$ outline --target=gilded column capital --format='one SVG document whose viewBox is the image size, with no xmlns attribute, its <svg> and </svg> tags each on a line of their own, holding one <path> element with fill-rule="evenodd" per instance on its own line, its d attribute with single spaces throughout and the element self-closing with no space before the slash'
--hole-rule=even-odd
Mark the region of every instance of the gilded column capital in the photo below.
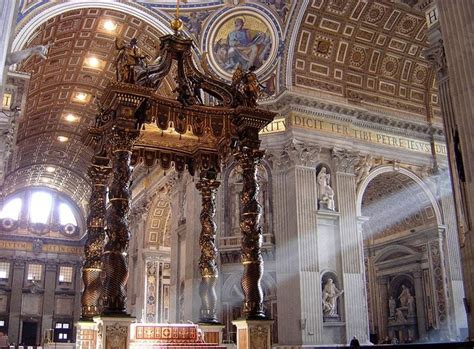
<svg viewBox="0 0 474 349">
<path fill-rule="evenodd" d="M 112 153 L 119 152 L 129 152 L 131 153 L 133 146 L 135 142 L 138 138 L 140 131 L 133 129 L 128 129 L 120 127 L 115 126 L 112 130 L 111 135 L 110 133 L 109 140 L 110 150 Z"/>
<path fill-rule="evenodd" d="M 354 168 L 356 164 L 357 164 L 359 160 L 359 156 L 358 152 L 350 151 L 346 149 L 333 148 L 332 153 L 332 158 L 335 164 L 336 172 L 351 174 L 354 174 Z"/>
</svg>

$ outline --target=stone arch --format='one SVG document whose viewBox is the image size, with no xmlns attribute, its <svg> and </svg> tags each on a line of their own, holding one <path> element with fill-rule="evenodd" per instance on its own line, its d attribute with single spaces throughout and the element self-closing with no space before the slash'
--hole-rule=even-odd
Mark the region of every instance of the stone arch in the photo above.
<svg viewBox="0 0 474 349">
<path fill-rule="evenodd" d="M 12 52 L 23 49 L 34 32 L 40 25 L 52 18 L 68 11 L 92 7 L 97 8 L 114 10 L 132 15 L 146 22 L 165 34 L 171 34 L 172 32 L 167 20 L 163 14 L 163 18 L 145 11 L 137 7 L 129 5 L 125 3 L 111 2 L 83 1 L 79 2 L 70 2 L 54 4 L 54 5 L 48 8 L 48 11 L 43 11 L 38 15 L 35 16 L 22 27 L 15 36 L 12 45 Z"/>
<path fill-rule="evenodd" d="M 378 255 L 374 258 L 374 262 L 376 263 L 385 261 L 403 256 L 414 256 L 418 258 L 420 257 L 420 253 L 407 246 L 397 244 L 395 245 L 391 245 L 384 248 L 380 251 Z"/>
<path fill-rule="evenodd" d="M 166 248 L 171 248 L 170 235 L 170 228 L 172 212 L 171 211 L 171 203 L 169 197 L 161 192 L 154 200 L 146 220 L 144 239 L 143 241 L 144 247 L 148 247 L 153 246 L 157 248 L 165 247 Z"/>
<path fill-rule="evenodd" d="M 433 208 L 436 219 L 438 225 L 443 225 L 443 220 L 441 212 L 438 203 L 436 199 L 428 187 L 423 181 L 422 179 L 412 172 L 406 169 L 401 168 L 394 172 L 393 166 L 386 165 L 378 167 L 372 171 L 370 173 L 366 178 L 362 180 L 357 190 L 356 201 L 356 210 L 357 216 L 362 217 L 362 202 L 364 194 L 370 182 L 378 176 L 382 174 L 391 172 L 395 173 L 399 173 L 404 175 L 408 177 L 412 180 L 418 185 L 419 185 L 429 200 Z"/>
</svg>

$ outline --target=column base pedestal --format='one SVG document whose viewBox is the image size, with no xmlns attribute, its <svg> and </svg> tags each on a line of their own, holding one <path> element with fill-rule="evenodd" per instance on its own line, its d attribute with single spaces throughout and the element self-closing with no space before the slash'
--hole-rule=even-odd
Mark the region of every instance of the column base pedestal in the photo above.
<svg viewBox="0 0 474 349">
<path fill-rule="evenodd" d="M 81 349 L 96 349 L 97 343 L 97 338 L 98 330 L 97 323 L 91 320 L 89 321 L 85 320 L 81 320 L 76 323 L 76 348 Z"/>
<path fill-rule="evenodd" d="M 237 327 L 237 349 L 271 349 L 271 328 L 274 320 L 248 320 L 244 319 L 242 320 L 235 320 L 231 322 Z"/>
<path fill-rule="evenodd" d="M 219 323 L 211 324 L 213 323 L 198 323 L 198 325 L 202 332 L 204 336 L 204 339 L 205 343 L 209 343 L 218 345 L 222 344 L 223 337 L 223 331 L 224 325 Z"/>
<path fill-rule="evenodd" d="M 129 348 L 129 334 L 130 324 L 136 321 L 136 318 L 131 316 L 112 316 L 103 315 L 94 317 L 94 322 L 96 323 L 98 331 L 97 332 L 98 336 L 96 349 L 125 349 Z"/>
</svg>

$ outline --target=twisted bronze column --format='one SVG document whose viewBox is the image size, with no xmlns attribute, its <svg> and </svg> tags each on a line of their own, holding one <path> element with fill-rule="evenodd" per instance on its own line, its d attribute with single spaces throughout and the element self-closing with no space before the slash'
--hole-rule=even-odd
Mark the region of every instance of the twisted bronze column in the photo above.
<svg viewBox="0 0 474 349">
<path fill-rule="evenodd" d="M 240 151 L 237 155 L 237 159 L 242 169 L 243 183 L 243 187 L 241 195 L 241 204 L 242 212 L 240 222 L 240 226 L 242 237 L 241 259 L 244 267 L 241 283 L 244 295 L 243 316 L 248 319 L 261 319 L 266 318 L 263 309 L 263 293 L 261 285 L 261 280 L 263 273 L 263 259 L 261 254 L 262 238 L 262 228 L 259 222 L 262 209 L 257 199 L 259 188 L 257 181 L 257 167 L 261 160 L 264 152 L 259 150 L 246 147 L 242 147 Z"/>
<path fill-rule="evenodd" d="M 112 157 L 113 179 L 109 194 L 111 206 L 107 219 L 107 242 L 104 249 L 103 266 L 105 277 L 103 288 L 103 314 L 121 314 L 126 315 L 126 293 L 125 288 L 128 277 L 128 267 L 126 259 L 126 253 L 130 237 L 129 225 L 128 221 L 130 194 L 130 182 L 131 174 L 130 163 L 133 144 L 138 135 L 138 131 L 125 129 L 116 126 L 112 132 L 110 141 Z"/>
<path fill-rule="evenodd" d="M 216 307 L 217 297 L 215 287 L 218 276 L 218 272 L 216 260 L 217 256 L 217 250 L 215 242 L 216 230 L 216 224 L 214 220 L 216 209 L 216 195 L 220 182 L 216 180 L 216 173 L 212 171 L 204 171 L 201 175 L 200 181 L 196 184 L 196 188 L 201 192 L 202 200 L 202 210 L 200 216 L 200 221 L 202 227 L 199 242 L 201 250 L 201 254 L 199 264 L 200 272 L 202 277 L 199 289 L 199 293 L 201 298 L 200 323 L 218 323 L 216 315 Z"/>
<path fill-rule="evenodd" d="M 92 320 L 93 317 L 100 314 L 100 306 L 99 302 L 102 290 L 102 286 L 100 278 L 101 268 L 101 259 L 103 251 L 105 236 L 106 199 L 107 183 L 111 168 L 107 167 L 109 160 L 103 157 L 95 156 L 93 159 L 93 163 L 88 170 L 88 175 L 92 182 L 92 186 L 89 204 L 89 212 L 87 220 L 87 239 L 84 248 L 85 260 L 83 266 L 82 277 L 84 284 L 84 289 L 81 297 L 82 315 L 82 320 Z"/>
</svg>

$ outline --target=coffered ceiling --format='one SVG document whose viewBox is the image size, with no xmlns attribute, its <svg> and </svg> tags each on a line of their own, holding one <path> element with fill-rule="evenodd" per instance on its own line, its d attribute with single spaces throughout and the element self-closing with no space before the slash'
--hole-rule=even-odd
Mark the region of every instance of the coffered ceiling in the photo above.
<svg viewBox="0 0 474 349">
<path fill-rule="evenodd" d="M 423 120 L 434 117 L 436 123 L 441 123 L 436 92 L 433 85 L 434 81 L 433 71 L 421 54 L 426 46 L 426 22 L 423 14 L 412 9 L 405 5 L 399 5 L 389 1 L 333 0 L 311 0 L 304 13 L 295 46 L 293 62 L 293 84 L 296 88 L 307 89 L 343 98 L 352 103 L 374 110 L 382 110 L 410 119 L 415 118 Z"/>
<path fill-rule="evenodd" d="M 6 185 L 10 190 L 23 186 L 47 186 L 65 192 L 78 202 L 86 200 L 89 187 L 86 172 L 93 152 L 81 143 L 88 127 L 94 120 L 98 100 L 109 80 L 115 79 L 114 61 L 116 56 L 115 38 L 118 37 L 127 42 L 134 37 L 138 38 L 139 45 L 151 59 L 156 57 L 155 47 L 161 34 L 153 27 L 143 21 L 125 13 L 103 9 L 90 8 L 70 11 L 54 17 L 40 26 L 31 37 L 28 46 L 41 45 L 50 45 L 48 59 L 44 61 L 35 56 L 23 62 L 18 70 L 31 73 L 26 110 L 19 122 L 17 138 L 17 152 L 10 167 L 10 174 L 6 180 Z M 170 87 L 165 84 L 164 89 L 169 92 Z"/>
<path fill-rule="evenodd" d="M 94 121 L 97 101 L 108 81 L 115 78 L 115 37 L 127 41 L 136 36 L 138 44 L 151 59 L 156 57 L 156 45 L 167 20 L 174 8 L 174 1 L 141 1 L 99 2 L 87 1 L 70 4 L 75 9 L 60 12 L 54 8 L 70 3 L 62 1 L 31 0 L 23 2 L 18 19 L 17 33 L 21 33 L 30 21 L 43 15 L 47 19 L 22 38 L 22 48 L 38 45 L 50 45 L 47 61 L 35 56 L 27 59 L 17 69 L 31 74 L 26 109 L 18 123 L 17 148 L 10 161 L 4 189 L 7 194 L 26 186 L 46 186 L 64 192 L 84 208 L 88 198 L 89 187 L 86 173 L 93 152 L 81 143 L 88 126 Z M 280 76 L 291 75 L 291 86 L 287 86 L 288 80 L 278 79 L 276 92 L 289 88 L 327 100 L 340 101 L 401 118 L 413 118 L 425 123 L 433 114 L 435 123 L 441 124 L 438 114 L 436 92 L 433 88 L 433 73 L 421 54 L 426 45 L 424 16 L 409 6 L 386 0 L 376 1 L 354 0 L 322 0 L 269 2 L 264 0 L 249 1 L 245 0 L 189 1 L 183 4 L 183 13 L 188 19 L 186 33 L 196 41 L 196 51 L 203 52 L 210 48 L 201 47 L 206 26 L 211 26 L 224 11 L 235 11 L 240 7 L 248 12 L 257 7 L 266 7 L 268 18 L 281 24 L 283 36 L 278 55 Z M 198 24 L 191 21 L 193 11 L 203 14 Z M 172 94 L 172 81 L 163 85 L 163 93 Z M 52 17 L 45 15 L 48 10 L 58 14 Z"/>
</svg>

